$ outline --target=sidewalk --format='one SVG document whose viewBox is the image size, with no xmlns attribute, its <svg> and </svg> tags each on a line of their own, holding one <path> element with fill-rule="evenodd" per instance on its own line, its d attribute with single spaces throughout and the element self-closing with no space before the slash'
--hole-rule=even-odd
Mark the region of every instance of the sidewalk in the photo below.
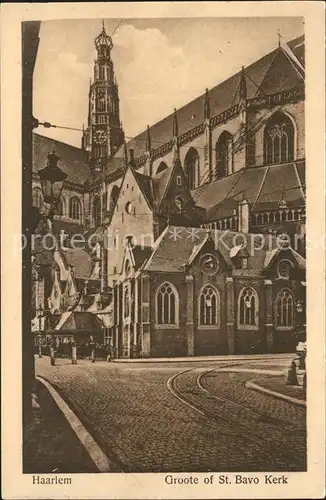
<svg viewBox="0 0 326 500">
<path fill-rule="evenodd" d="M 284 373 L 279 375 L 268 375 L 246 382 L 246 387 L 250 389 L 265 393 L 276 398 L 285 400 L 297 405 L 302 406 L 306 406 L 306 395 L 304 390 L 302 386 L 294 386 L 286 384 L 286 374 Z"/>
<path fill-rule="evenodd" d="M 288 359 L 292 359 L 294 355 L 293 353 L 285 353 L 280 354 L 256 354 L 234 355 L 224 355 L 202 356 L 189 356 L 185 357 L 165 358 L 122 358 L 118 358 L 112 359 L 112 362 L 119 363 L 168 363 L 191 362 L 207 362 L 224 361 L 259 360 Z"/>
<path fill-rule="evenodd" d="M 26 432 L 26 436 L 24 446 L 24 464 L 23 469 L 24 473 L 85 473 L 90 472 L 94 473 L 98 472 L 95 466 L 85 450 L 47 390 L 40 382 L 36 381 L 36 395 L 38 405 L 34 405 L 32 422 Z"/>
</svg>

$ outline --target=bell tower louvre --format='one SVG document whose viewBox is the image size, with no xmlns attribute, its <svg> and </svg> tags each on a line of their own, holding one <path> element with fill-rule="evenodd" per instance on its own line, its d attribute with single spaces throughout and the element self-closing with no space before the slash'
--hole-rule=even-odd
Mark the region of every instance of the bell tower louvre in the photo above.
<svg viewBox="0 0 326 500">
<path fill-rule="evenodd" d="M 124 142 L 124 133 L 120 119 L 119 104 L 118 87 L 114 73 L 113 63 L 111 57 L 111 52 L 113 45 L 111 37 L 107 35 L 103 22 L 102 32 L 94 39 L 97 54 L 94 63 L 94 67 L 93 82 L 90 80 L 88 118 L 87 129 L 83 132 L 82 141 L 82 149 L 88 151 L 90 161 L 95 163 L 99 160 L 112 157 L 119 148 Z"/>
</svg>

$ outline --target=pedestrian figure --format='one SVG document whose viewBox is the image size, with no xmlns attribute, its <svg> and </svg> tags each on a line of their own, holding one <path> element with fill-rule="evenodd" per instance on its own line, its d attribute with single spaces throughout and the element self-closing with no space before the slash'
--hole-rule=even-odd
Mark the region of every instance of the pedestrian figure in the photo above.
<svg viewBox="0 0 326 500">
<path fill-rule="evenodd" d="M 96 345 L 94 341 L 92 336 L 90 336 L 90 340 L 89 345 L 91 355 L 90 358 L 93 364 L 94 362 L 95 364 L 95 349 Z"/>
<path fill-rule="evenodd" d="M 53 340 L 49 342 L 49 346 L 50 360 L 51 366 L 55 366 L 55 351 L 56 343 L 54 339 Z"/>
<path fill-rule="evenodd" d="M 298 385 L 297 371 L 296 364 L 295 360 L 293 360 L 287 373 L 286 385 Z"/>
<path fill-rule="evenodd" d="M 77 348 L 76 343 L 75 341 L 71 341 L 71 352 L 72 360 L 72 364 L 77 364 Z"/>
</svg>

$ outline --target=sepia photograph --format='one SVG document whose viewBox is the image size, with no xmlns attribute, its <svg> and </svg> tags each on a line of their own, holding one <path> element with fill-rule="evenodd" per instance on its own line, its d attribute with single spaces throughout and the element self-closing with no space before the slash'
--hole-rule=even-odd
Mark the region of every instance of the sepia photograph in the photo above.
<svg viewBox="0 0 326 500">
<path fill-rule="evenodd" d="M 29 472 L 95 472 L 96 468 L 61 414 L 67 404 L 107 457 L 110 470 L 126 472 L 199 471 L 306 471 L 306 367 L 305 152 L 305 48 L 303 18 L 237 19 L 213 19 L 165 19 L 53 21 L 23 24 L 24 69 L 23 82 L 24 161 L 33 167 L 27 167 L 22 218 L 33 224 L 30 243 L 23 251 L 30 266 L 25 265 L 25 369 L 37 379 L 26 405 L 33 401 L 30 425 L 26 427 L 24 446 L 24 471 Z M 252 30 L 264 43 L 255 47 L 248 35 Z M 202 46 L 192 46 L 193 32 L 200 33 Z M 175 80 L 187 72 L 187 79 L 174 91 Z"/>
<path fill-rule="evenodd" d="M 150 477 L 157 478 L 156 498 L 206 498 L 205 493 L 174 496 L 173 488 L 215 487 L 215 498 L 222 496 L 217 487 L 250 488 L 251 499 L 260 495 L 252 490 L 257 485 L 273 488 L 271 494 L 282 498 L 281 490 L 310 469 L 308 436 L 318 408 L 312 399 L 325 382 L 312 373 L 306 350 L 319 348 L 307 341 L 312 332 L 308 309 L 324 290 L 307 284 L 317 262 L 311 264 L 312 235 L 309 224 L 318 214 L 306 205 L 312 188 L 306 165 L 308 120 L 307 83 L 311 93 L 313 79 L 306 79 L 307 48 L 313 49 L 303 14 L 259 16 L 254 13 L 208 16 L 164 15 L 115 15 L 99 8 L 87 17 L 53 15 L 28 17 L 20 23 L 20 56 L 21 178 L 19 220 L 21 231 L 13 250 L 21 286 L 16 293 L 22 332 L 16 335 L 23 355 L 14 360 L 22 378 L 18 396 L 22 404 L 20 457 L 22 478 L 41 495 L 52 485 L 54 498 L 69 497 L 69 488 L 81 478 L 111 478 L 136 477 L 138 488 Z M 130 498 L 121 489 L 106 491 L 106 498 Z M 133 498 L 152 498 L 137 488 Z M 11 280 L 11 293 L 14 298 L 16 282 Z M 310 174 L 314 166 L 308 159 Z"/>
</svg>

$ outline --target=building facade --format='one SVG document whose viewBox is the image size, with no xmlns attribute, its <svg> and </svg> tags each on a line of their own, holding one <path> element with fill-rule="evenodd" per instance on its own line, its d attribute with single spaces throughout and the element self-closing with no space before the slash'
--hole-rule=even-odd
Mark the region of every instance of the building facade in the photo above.
<svg viewBox="0 0 326 500">
<path fill-rule="evenodd" d="M 87 128 L 83 131 L 80 149 L 34 134 L 33 205 L 41 207 L 43 202 L 37 172 L 45 165 L 47 152 L 54 146 L 60 159 L 59 165 L 68 175 L 53 223 L 54 234 L 64 231 L 70 236 L 77 233 L 92 238 L 92 245 L 86 244 L 84 251 L 92 263 L 93 275 L 83 270 L 81 280 L 97 279 L 99 292 L 112 294 L 109 328 L 111 340 L 118 356 L 148 356 L 271 351 L 293 349 L 294 332 L 298 325 L 297 304 L 305 301 L 304 286 L 305 222 L 304 37 L 277 46 L 273 51 L 171 114 L 126 143 L 119 113 L 119 94 L 111 55 L 114 44 L 103 28 L 95 41 L 96 55 L 93 80 L 90 84 Z M 200 242 L 186 238 L 199 233 L 206 249 L 221 231 L 244 238 L 243 245 L 230 245 L 229 256 L 218 247 L 206 252 L 219 268 L 212 274 L 203 273 L 199 263 L 203 249 L 192 258 Z M 49 298 L 53 313 L 54 288 L 66 297 L 68 288 L 58 286 L 56 249 L 53 253 L 53 263 L 48 285 L 44 287 L 44 304 Z M 154 266 L 158 253 L 164 261 L 172 229 L 179 228 L 184 237 L 165 262 L 163 269 Z M 255 235 L 261 234 L 274 243 L 256 252 L 251 248 Z M 286 234 L 289 241 L 278 251 L 273 246 L 279 234 Z M 173 267 L 178 253 L 184 256 L 179 269 Z M 70 248 L 75 260 L 82 259 L 78 249 Z M 82 289 L 76 289 L 77 302 L 81 299 Z M 67 306 L 61 305 L 59 313 L 63 313 Z M 68 304 L 64 297 L 60 304 Z"/>
</svg>

